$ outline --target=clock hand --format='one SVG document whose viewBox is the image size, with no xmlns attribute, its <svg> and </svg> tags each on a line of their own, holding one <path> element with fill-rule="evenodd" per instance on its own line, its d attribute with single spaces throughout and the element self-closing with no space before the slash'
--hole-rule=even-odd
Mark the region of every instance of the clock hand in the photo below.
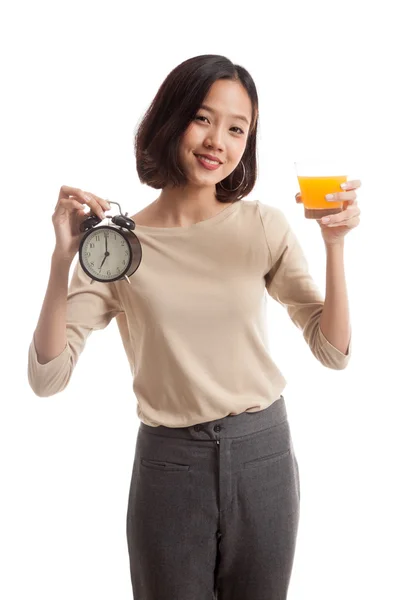
<svg viewBox="0 0 400 600">
<path fill-rule="evenodd" d="M 105 235 L 105 252 L 103 260 L 99 268 L 101 269 L 106 259 L 109 254 L 107 244 L 108 238 L 106 234 Z"/>
</svg>

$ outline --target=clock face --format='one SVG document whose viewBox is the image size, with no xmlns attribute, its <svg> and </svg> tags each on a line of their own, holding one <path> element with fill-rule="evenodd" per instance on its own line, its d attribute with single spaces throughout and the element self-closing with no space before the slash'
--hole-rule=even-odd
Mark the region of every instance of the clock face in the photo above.
<svg viewBox="0 0 400 600">
<path fill-rule="evenodd" d="M 129 243 L 123 235 L 118 230 L 107 227 L 95 227 L 84 240 L 81 251 L 82 266 L 89 275 L 97 280 L 106 281 L 112 281 L 120 278 L 128 270 L 131 260 L 131 248 Z"/>
</svg>

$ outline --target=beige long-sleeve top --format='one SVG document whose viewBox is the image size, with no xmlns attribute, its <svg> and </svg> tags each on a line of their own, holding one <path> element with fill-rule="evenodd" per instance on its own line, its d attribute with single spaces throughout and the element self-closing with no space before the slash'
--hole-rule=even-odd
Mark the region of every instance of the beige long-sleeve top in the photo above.
<svg viewBox="0 0 400 600">
<path fill-rule="evenodd" d="M 186 227 L 162 228 L 136 225 L 135 233 L 142 244 L 142 263 L 130 279 L 107 283 L 93 282 L 84 272 L 78 259 L 69 284 L 67 307 L 67 344 L 61 354 L 46 364 L 38 363 L 33 335 L 28 354 L 28 380 L 35 394 L 44 398 L 59 393 L 67 386 L 88 337 L 93 331 L 105 328 L 115 316 L 131 370 L 139 420 L 151 426 L 184 427 L 244 412 L 254 412 L 264 409 L 278 399 L 287 382 L 269 353 L 265 303 L 267 293 L 285 308 L 292 322 L 300 329 L 311 352 L 322 365 L 337 370 L 346 368 L 351 355 L 351 340 L 346 356 L 328 341 L 319 327 L 324 300 L 308 269 L 308 265 L 298 240 L 281 210 L 258 201 L 238 200 L 210 218 Z"/>
</svg>

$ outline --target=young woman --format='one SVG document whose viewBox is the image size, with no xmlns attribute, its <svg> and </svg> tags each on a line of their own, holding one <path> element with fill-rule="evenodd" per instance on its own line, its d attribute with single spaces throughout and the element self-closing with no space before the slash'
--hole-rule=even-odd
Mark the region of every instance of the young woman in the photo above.
<svg viewBox="0 0 400 600">
<path fill-rule="evenodd" d="M 53 217 L 56 236 L 49 285 L 29 351 L 29 383 L 38 396 L 50 396 L 65 389 L 90 333 L 105 328 L 115 316 L 134 378 L 133 387 L 140 421 L 127 509 L 127 536 L 134 600 L 282 600 L 286 598 L 292 569 L 299 518 L 300 488 L 299 473 L 282 392 L 287 382 L 269 353 L 264 317 L 266 292 L 287 309 L 290 319 L 302 332 L 309 349 L 326 368 L 345 369 L 352 351 L 341 254 L 344 234 L 359 222 L 354 192 L 342 193 L 351 206 L 333 218 L 333 228 L 320 224 L 328 254 L 327 293 L 325 301 L 309 273 L 305 256 L 282 211 L 257 200 L 242 200 L 252 191 L 257 177 L 256 150 L 258 99 L 254 82 L 247 70 L 220 55 L 202 55 L 184 61 L 166 77 L 137 130 L 135 141 L 137 171 L 141 182 L 162 191 L 150 205 L 132 217 L 143 249 L 142 263 L 129 281 L 91 284 L 78 261 L 68 290 L 68 272 L 82 236 L 79 231 L 86 204 L 101 217 L 109 206 L 103 198 L 63 185 Z"/>
</svg>

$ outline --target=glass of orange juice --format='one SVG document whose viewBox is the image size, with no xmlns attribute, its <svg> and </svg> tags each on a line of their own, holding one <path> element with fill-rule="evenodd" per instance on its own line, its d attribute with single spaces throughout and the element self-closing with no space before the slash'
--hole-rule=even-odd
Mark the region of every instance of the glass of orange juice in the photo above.
<svg viewBox="0 0 400 600">
<path fill-rule="evenodd" d="M 304 206 L 305 217 L 311 219 L 319 219 L 324 216 L 338 213 L 343 210 L 343 201 L 330 201 L 326 200 L 325 196 L 330 193 L 335 193 L 343 191 L 339 184 L 347 181 L 348 166 L 339 161 L 329 160 L 325 161 L 321 160 L 306 160 L 299 162 L 294 162 L 295 166 L 299 185 L 301 193 L 301 199 L 299 200 Z"/>
</svg>

